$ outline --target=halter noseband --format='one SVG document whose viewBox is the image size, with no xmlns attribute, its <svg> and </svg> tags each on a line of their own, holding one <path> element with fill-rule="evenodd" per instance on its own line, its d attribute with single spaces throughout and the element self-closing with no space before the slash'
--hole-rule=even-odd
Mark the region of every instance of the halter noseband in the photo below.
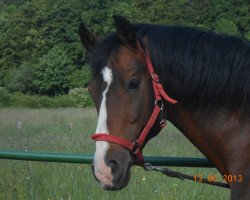
<svg viewBox="0 0 250 200">
<path fill-rule="evenodd" d="M 129 150 L 131 154 L 135 159 L 135 163 L 138 165 L 143 165 L 144 163 L 144 159 L 142 153 L 142 146 L 145 140 L 156 120 L 160 112 L 163 112 L 163 103 L 162 98 L 168 102 L 169 102 L 176 105 L 177 101 L 169 97 L 164 90 L 162 84 L 160 83 L 158 75 L 154 72 L 153 66 L 150 57 L 148 53 L 145 49 L 140 49 L 145 60 L 147 64 L 148 69 L 151 75 L 155 99 L 155 107 L 153 111 L 149 120 L 137 140 L 132 142 L 128 140 L 114 135 L 110 135 L 107 133 L 96 133 L 92 135 L 91 136 L 92 139 L 96 141 L 105 141 L 113 143 L 118 144 Z M 166 124 L 166 119 L 162 118 L 160 124 L 162 129 Z"/>
</svg>

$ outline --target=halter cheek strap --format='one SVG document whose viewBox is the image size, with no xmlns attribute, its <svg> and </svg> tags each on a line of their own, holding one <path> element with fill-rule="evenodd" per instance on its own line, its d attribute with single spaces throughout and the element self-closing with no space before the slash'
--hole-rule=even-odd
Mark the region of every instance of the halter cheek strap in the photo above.
<svg viewBox="0 0 250 200">
<path fill-rule="evenodd" d="M 163 117 L 163 103 L 162 98 L 168 102 L 174 104 L 178 103 L 177 102 L 177 101 L 169 97 L 164 90 L 162 84 L 160 83 L 158 75 L 154 72 L 153 66 L 149 55 L 147 51 L 145 51 L 141 50 L 142 54 L 145 59 L 147 66 L 152 78 L 152 83 L 154 92 L 155 100 L 155 106 L 150 118 L 139 137 L 137 140 L 132 142 L 128 140 L 114 135 L 110 135 L 107 133 L 96 133 L 92 135 L 91 136 L 92 139 L 96 141 L 105 141 L 116 144 L 120 145 L 129 150 L 131 154 L 135 159 L 135 164 L 139 165 L 143 165 L 144 163 L 144 159 L 142 153 L 142 146 L 146 139 L 146 138 L 155 122 L 160 113 L 161 113 Z M 161 128 L 163 128 L 166 124 L 166 119 L 162 118 L 160 122 Z"/>
</svg>

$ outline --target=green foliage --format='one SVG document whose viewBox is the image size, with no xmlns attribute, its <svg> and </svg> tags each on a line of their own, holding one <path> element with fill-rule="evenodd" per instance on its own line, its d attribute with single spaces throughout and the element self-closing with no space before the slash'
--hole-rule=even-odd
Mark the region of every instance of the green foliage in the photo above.
<svg viewBox="0 0 250 200">
<path fill-rule="evenodd" d="M 30 67 L 28 63 L 24 63 L 17 69 L 11 69 L 7 71 L 5 76 L 3 80 L 7 89 L 12 92 L 19 92 L 26 93 L 30 91 L 32 91 L 32 86 L 31 81 L 32 81 L 34 77 L 33 72 L 34 69 Z"/>
<path fill-rule="evenodd" d="M 0 24 L 1 28 L 0 33 L 0 50 L 1 54 L 0 59 L 0 70 L 13 69 L 17 69 L 25 62 L 31 63 L 30 68 L 34 68 L 41 57 L 45 56 L 50 50 L 56 46 L 60 46 L 66 52 L 68 61 L 67 62 L 74 64 L 76 69 L 80 69 L 84 61 L 81 46 L 78 38 L 77 31 L 79 25 L 81 21 L 80 15 L 81 7 L 81 1 L 72 1 L 69 3 L 65 1 L 53 1 L 49 2 L 45 0 L 41 0 L 37 1 L 25 1 L 17 8 L 16 6 L 4 4 L 0 9 L 5 12 L 0 12 Z M 8 12 L 12 7 L 16 8 L 15 12 Z M 1 81 L 0 85 L 5 85 Z"/>
<path fill-rule="evenodd" d="M 93 106 L 93 102 L 91 98 L 87 89 L 85 88 L 74 88 L 69 91 L 69 94 L 71 98 L 74 102 L 76 104 L 81 107 L 84 107 Z"/>
<path fill-rule="evenodd" d="M 35 66 L 34 79 L 32 82 L 35 89 L 39 94 L 54 96 L 60 94 L 67 93 L 67 92 L 69 88 L 68 84 L 69 84 L 67 77 L 72 71 L 73 68 L 68 55 L 67 55 L 66 51 L 61 48 L 56 46 L 56 47 L 52 48 L 48 53 L 38 60 L 38 64 L 39 65 Z"/>
<path fill-rule="evenodd" d="M 0 87 L 0 107 L 5 107 L 10 105 L 10 101 L 11 97 L 10 93 L 4 88 L 2 87 Z"/>
<path fill-rule="evenodd" d="M 233 35 L 239 35 L 239 33 L 237 29 L 237 27 L 234 23 L 233 21 L 227 19 L 221 18 L 217 20 L 215 26 L 215 31 L 216 31 L 220 33 L 228 34 Z"/>
<path fill-rule="evenodd" d="M 69 93 L 69 95 L 61 95 L 53 97 L 44 96 L 32 95 L 23 94 L 18 92 L 12 93 L 9 92 L 6 88 L 2 87 L 0 87 L 0 108 L 3 107 L 17 107 L 38 108 L 54 108 L 75 107 L 89 107 L 93 106 L 93 102 L 86 88 L 79 88 L 71 89 Z"/>
<path fill-rule="evenodd" d="M 85 65 L 81 70 L 77 70 L 72 73 L 72 74 L 68 76 L 69 86 L 71 88 L 78 88 L 85 87 L 87 86 L 89 81 L 91 77 L 90 70 L 88 65 Z"/>
<path fill-rule="evenodd" d="M 250 31 L 245 34 L 245 38 L 250 41 Z"/>
<path fill-rule="evenodd" d="M 21 93 L 13 93 L 11 97 L 11 106 L 14 107 L 23 107 L 34 108 L 38 108 L 43 107 L 44 104 L 46 107 L 50 107 L 50 106 L 52 102 L 50 98 L 46 97 L 45 96 L 40 98 L 37 96 L 33 96 L 25 95 Z"/>
<path fill-rule="evenodd" d="M 63 94 L 67 94 L 70 89 L 77 88 L 85 88 L 90 78 L 89 70 L 87 66 L 88 60 L 88 56 L 81 44 L 77 33 L 79 24 L 82 22 L 93 32 L 98 36 L 104 36 L 115 30 L 114 23 L 112 17 L 113 14 L 123 15 L 129 18 L 132 22 L 170 24 L 200 27 L 221 33 L 235 35 L 250 40 L 250 1 L 242 0 L 233 1 L 223 0 L 207 0 L 199 1 L 177 0 L 147 0 L 105 1 L 95 0 L 89 1 L 73 0 L 69 1 L 63 0 L 56 0 L 52 1 L 42 0 L 31 1 L 23 0 L 1 0 L 0 6 L 0 87 L 4 87 L 11 92 L 17 92 L 28 94 L 55 96 Z"/>
<path fill-rule="evenodd" d="M 14 107 L 18 107 L 37 108 L 51 108 L 70 107 L 75 107 L 77 106 L 68 95 L 63 95 L 51 98 L 47 96 L 43 96 L 25 95 L 21 93 L 15 93 L 11 95 L 11 104 L 8 106 Z"/>
<path fill-rule="evenodd" d="M 61 96 L 57 96 L 53 98 L 52 97 L 52 102 L 51 107 L 56 108 L 74 107 L 78 107 L 78 105 L 73 101 L 69 95 L 59 95 Z M 48 106 L 44 106 L 42 107 L 46 107 Z"/>
</svg>

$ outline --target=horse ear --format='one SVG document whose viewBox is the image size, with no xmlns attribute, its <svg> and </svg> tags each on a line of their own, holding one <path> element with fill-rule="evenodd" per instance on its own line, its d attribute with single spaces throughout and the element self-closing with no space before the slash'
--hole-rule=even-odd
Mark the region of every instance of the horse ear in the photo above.
<svg viewBox="0 0 250 200">
<path fill-rule="evenodd" d="M 84 24 L 81 23 L 79 27 L 78 33 L 80 37 L 81 41 L 85 47 L 88 53 L 91 53 L 94 49 L 97 43 L 97 37 L 86 28 Z"/>
<path fill-rule="evenodd" d="M 132 25 L 125 17 L 116 15 L 113 15 L 114 21 L 115 21 L 117 34 L 118 36 L 125 45 L 133 48 L 137 48 L 137 39 L 136 34 Z"/>
</svg>

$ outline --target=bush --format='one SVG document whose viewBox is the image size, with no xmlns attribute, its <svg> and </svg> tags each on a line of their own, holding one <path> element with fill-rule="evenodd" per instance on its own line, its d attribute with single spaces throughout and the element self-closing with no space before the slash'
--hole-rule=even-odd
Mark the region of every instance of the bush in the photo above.
<svg viewBox="0 0 250 200">
<path fill-rule="evenodd" d="M 88 65 L 85 65 L 81 70 L 77 70 L 73 72 L 73 73 L 68 76 L 69 86 L 71 88 L 79 88 L 86 87 L 90 79 L 90 69 Z"/>
<path fill-rule="evenodd" d="M 39 108 L 51 108 L 70 107 L 77 107 L 77 103 L 76 105 L 72 100 L 69 95 L 65 95 L 53 97 L 53 98 L 46 96 L 36 96 L 26 95 L 19 93 L 15 93 L 11 95 L 11 102 L 10 106 L 17 107 Z"/>
<path fill-rule="evenodd" d="M 39 102 L 39 97 L 35 96 L 25 95 L 21 93 L 13 93 L 11 96 L 11 106 L 16 107 L 25 107 L 34 108 L 38 108 L 40 107 Z"/>
<path fill-rule="evenodd" d="M 3 87 L 0 87 L 0 107 L 5 107 L 10 105 L 11 94 Z"/>
<path fill-rule="evenodd" d="M 93 106 L 94 105 L 92 100 L 87 89 L 88 88 L 74 88 L 69 91 L 69 94 L 72 99 L 78 106 L 83 107 Z"/>
<path fill-rule="evenodd" d="M 54 97 L 52 103 L 53 101 L 53 105 L 55 108 L 62 107 L 76 107 L 78 106 L 72 99 L 69 95 L 62 95 L 60 96 Z"/>
<path fill-rule="evenodd" d="M 245 38 L 249 41 L 250 41 L 250 31 L 245 34 Z"/>
<path fill-rule="evenodd" d="M 16 92 L 17 93 L 9 93 L 9 92 L 6 88 L 2 87 L 0 87 L 0 107 L 17 107 L 38 108 L 52 108 L 73 107 L 86 107 L 93 106 L 93 103 L 91 98 L 86 88 L 77 88 L 70 90 L 70 91 L 69 95 L 62 95 L 54 97 L 43 96 L 33 95 L 29 95 Z"/>
<path fill-rule="evenodd" d="M 237 36 L 240 35 L 238 29 L 236 25 L 233 21 L 226 19 L 222 18 L 218 18 L 220 19 L 217 19 L 215 26 L 215 31 L 217 32 L 226 34 L 233 35 Z"/>
</svg>

